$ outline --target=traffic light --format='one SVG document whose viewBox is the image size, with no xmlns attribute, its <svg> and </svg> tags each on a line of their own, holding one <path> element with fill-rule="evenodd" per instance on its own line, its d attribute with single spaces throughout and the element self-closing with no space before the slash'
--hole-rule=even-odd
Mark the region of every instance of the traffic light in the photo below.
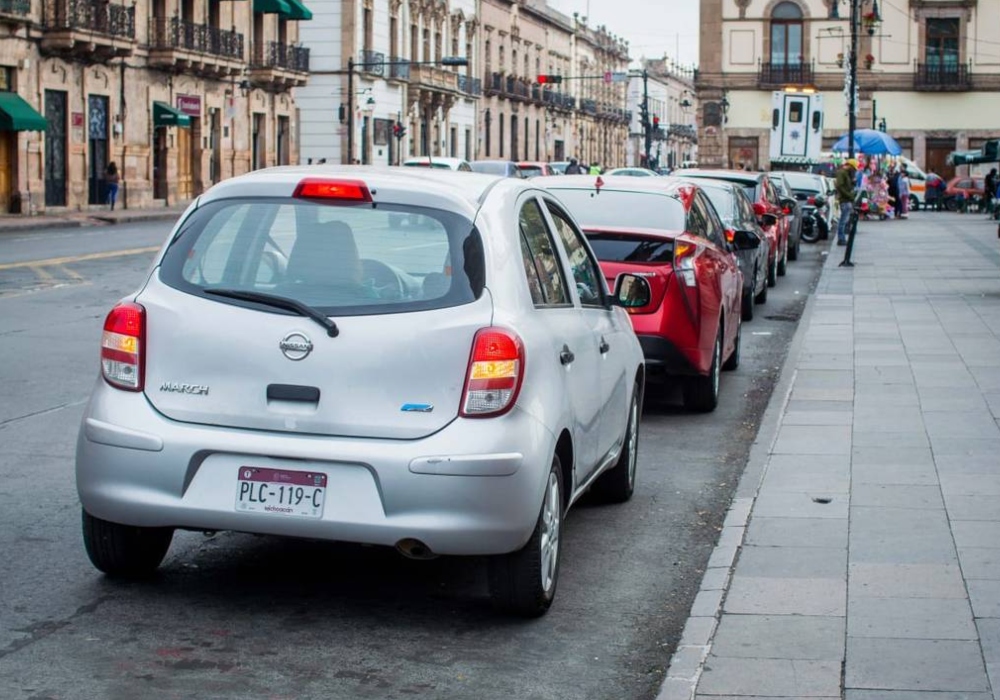
<svg viewBox="0 0 1000 700">
<path fill-rule="evenodd" d="M 558 75 L 538 75 L 537 78 L 537 84 L 558 84 L 562 82 L 564 76 Z"/>
<path fill-rule="evenodd" d="M 659 129 L 660 119 L 658 116 L 653 116 L 652 123 L 652 124 L 654 131 Z"/>
<path fill-rule="evenodd" d="M 393 126 L 393 134 L 397 139 L 401 139 L 406 133 L 406 128 L 403 124 L 399 122 L 395 122 Z"/>
</svg>

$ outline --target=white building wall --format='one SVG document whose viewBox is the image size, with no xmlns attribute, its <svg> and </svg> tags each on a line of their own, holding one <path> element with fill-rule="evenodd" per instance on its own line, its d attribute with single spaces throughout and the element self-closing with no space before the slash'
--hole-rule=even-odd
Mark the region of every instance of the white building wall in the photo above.
<svg viewBox="0 0 1000 700">
<path fill-rule="evenodd" d="M 346 128 L 339 115 L 340 106 L 347 104 L 343 76 L 334 73 L 346 66 L 346 58 L 342 52 L 342 0 L 310 0 L 309 7 L 313 14 L 313 20 L 300 23 L 300 39 L 310 52 L 310 78 L 307 85 L 294 90 L 295 99 L 300 111 L 300 162 L 305 164 L 323 159 L 331 163 L 340 163 L 342 154 L 341 144 Z"/>
</svg>

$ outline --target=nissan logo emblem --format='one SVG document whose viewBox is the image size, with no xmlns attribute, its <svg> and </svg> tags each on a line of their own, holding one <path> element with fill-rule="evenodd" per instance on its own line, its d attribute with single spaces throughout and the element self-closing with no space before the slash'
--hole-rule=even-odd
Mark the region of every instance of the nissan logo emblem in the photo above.
<svg viewBox="0 0 1000 700">
<path fill-rule="evenodd" d="M 298 332 L 292 332 L 285 336 L 279 343 L 279 347 L 286 358 L 294 361 L 298 361 L 307 357 L 313 349 L 313 345 L 310 339 L 302 333 Z"/>
</svg>

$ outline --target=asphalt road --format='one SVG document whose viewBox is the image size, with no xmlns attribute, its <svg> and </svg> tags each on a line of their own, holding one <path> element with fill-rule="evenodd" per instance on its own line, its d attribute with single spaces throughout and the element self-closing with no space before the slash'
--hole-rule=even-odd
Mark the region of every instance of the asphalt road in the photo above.
<svg viewBox="0 0 1000 700">
<path fill-rule="evenodd" d="M 641 427 L 638 486 L 633 500 L 621 506 L 576 505 L 564 526 L 564 554 L 556 603 L 545 618 L 526 622 L 497 616 L 487 602 L 484 562 L 477 558 L 444 558 L 426 562 L 405 560 L 391 550 L 224 533 L 178 533 L 158 578 L 142 584 L 109 581 L 92 568 L 83 550 L 73 472 L 75 441 L 82 410 L 98 372 L 98 345 L 103 319 L 111 305 L 141 283 L 169 225 L 161 222 L 0 235 L 0 585 L 0 696 L 3 700 L 179 698 L 301 699 L 428 698 L 604 700 L 654 698 L 686 617 L 805 302 L 820 272 L 821 248 L 807 245 L 744 331 L 741 368 L 723 375 L 720 407 L 710 415 L 688 415 L 675 392 L 650 390 Z"/>
</svg>

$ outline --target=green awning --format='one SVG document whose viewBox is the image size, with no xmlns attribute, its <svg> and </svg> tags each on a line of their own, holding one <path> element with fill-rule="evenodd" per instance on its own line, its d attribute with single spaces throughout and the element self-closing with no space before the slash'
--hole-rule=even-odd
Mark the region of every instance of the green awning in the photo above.
<svg viewBox="0 0 1000 700">
<path fill-rule="evenodd" d="M 313 17 L 312 12 L 299 0 L 285 0 L 290 7 L 292 12 L 289 18 L 296 20 L 311 20 Z"/>
<path fill-rule="evenodd" d="M 0 92 L 0 131 L 45 131 L 47 127 L 47 120 L 17 94 L 12 92 Z"/>
<path fill-rule="evenodd" d="M 154 127 L 169 126 L 190 127 L 190 116 L 178 110 L 163 102 L 154 101 L 153 106 L 153 115 Z"/>
<path fill-rule="evenodd" d="M 253 0 L 253 10 L 255 13 L 268 14 L 278 14 L 290 18 L 293 13 L 292 8 L 286 0 Z"/>
</svg>

